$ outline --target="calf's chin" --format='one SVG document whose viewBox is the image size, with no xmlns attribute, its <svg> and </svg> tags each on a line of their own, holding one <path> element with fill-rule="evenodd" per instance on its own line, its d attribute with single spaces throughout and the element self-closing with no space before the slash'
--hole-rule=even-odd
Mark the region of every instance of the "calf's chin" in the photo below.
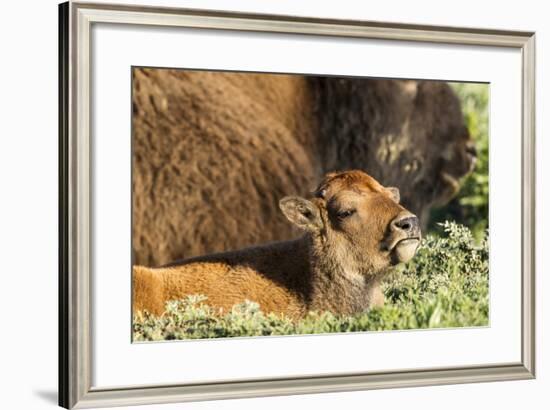
<svg viewBox="0 0 550 410">
<path fill-rule="evenodd" d="M 403 240 L 397 244 L 392 252 L 393 254 L 392 260 L 393 264 L 405 263 L 411 260 L 415 255 L 417 251 L 420 241 L 414 238 L 412 238 Z"/>
</svg>

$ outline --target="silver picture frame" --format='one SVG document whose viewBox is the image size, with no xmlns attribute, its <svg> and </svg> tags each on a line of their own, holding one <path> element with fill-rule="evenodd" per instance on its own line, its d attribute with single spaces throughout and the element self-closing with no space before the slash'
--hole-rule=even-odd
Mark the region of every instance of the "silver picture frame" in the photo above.
<svg viewBox="0 0 550 410">
<path fill-rule="evenodd" d="M 351 21 L 171 8 L 67 2 L 59 6 L 59 296 L 59 404 L 66 408 L 81 408 L 206 400 L 345 391 L 430 385 L 528 379 L 535 377 L 535 49 L 535 32 L 526 32 L 402 24 L 365 21 Z M 306 376 L 270 379 L 253 379 L 194 384 L 177 384 L 162 386 L 130 386 L 111 389 L 94 388 L 91 384 L 93 352 L 92 347 L 90 246 L 91 242 L 90 157 L 90 73 L 91 27 L 98 23 L 128 25 L 185 27 L 277 33 L 296 33 L 316 35 L 515 48 L 522 53 L 522 246 L 521 362 L 470 367 L 435 368 L 428 370 L 405 369 L 391 372 Z"/>
</svg>

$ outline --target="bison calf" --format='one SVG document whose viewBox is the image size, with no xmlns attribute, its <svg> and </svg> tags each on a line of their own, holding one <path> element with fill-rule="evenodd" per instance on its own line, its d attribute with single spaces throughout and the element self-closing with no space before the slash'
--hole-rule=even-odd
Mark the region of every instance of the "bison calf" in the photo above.
<svg viewBox="0 0 550 410">
<path fill-rule="evenodd" d="M 384 303 L 379 283 L 390 266 L 410 260 L 414 255 L 420 241 L 420 231 L 418 218 L 399 205 L 399 193 L 396 188 L 384 187 L 361 170 L 327 174 L 311 198 L 285 197 L 279 202 L 282 213 L 294 224 L 305 231 L 305 235 L 298 239 L 268 244 L 235 251 L 203 256 L 175 262 L 162 268 L 133 267 L 133 313 L 144 310 L 161 315 L 167 301 L 182 298 L 190 294 L 202 294 L 208 297 L 207 304 L 226 311 L 246 299 L 257 302 L 264 312 L 282 313 L 293 318 L 303 317 L 309 310 L 330 311 L 336 314 L 350 314 L 364 311 L 370 306 Z"/>
</svg>

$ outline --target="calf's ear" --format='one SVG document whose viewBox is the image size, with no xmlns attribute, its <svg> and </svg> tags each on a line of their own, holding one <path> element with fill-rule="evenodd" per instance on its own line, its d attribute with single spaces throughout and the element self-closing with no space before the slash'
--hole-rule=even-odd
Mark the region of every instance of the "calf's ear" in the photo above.
<svg viewBox="0 0 550 410">
<path fill-rule="evenodd" d="M 280 208 L 287 219 L 302 229 L 309 231 L 319 231 L 322 227 L 322 221 L 318 207 L 310 201 L 303 198 L 291 196 L 293 197 L 285 197 L 279 201 Z"/>
<path fill-rule="evenodd" d="M 398 188 L 396 187 L 386 187 L 386 189 L 387 191 L 395 202 L 398 203 L 400 202 L 400 193 Z"/>
</svg>

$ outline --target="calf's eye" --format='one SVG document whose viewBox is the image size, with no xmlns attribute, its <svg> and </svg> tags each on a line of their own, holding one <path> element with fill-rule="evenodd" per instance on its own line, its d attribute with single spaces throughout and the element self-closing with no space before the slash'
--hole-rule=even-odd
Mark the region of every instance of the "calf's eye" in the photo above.
<svg viewBox="0 0 550 410">
<path fill-rule="evenodd" d="M 351 209 L 347 210 L 339 211 L 337 214 L 338 218 L 343 219 L 348 217 L 354 214 L 357 211 L 354 209 Z"/>
</svg>

